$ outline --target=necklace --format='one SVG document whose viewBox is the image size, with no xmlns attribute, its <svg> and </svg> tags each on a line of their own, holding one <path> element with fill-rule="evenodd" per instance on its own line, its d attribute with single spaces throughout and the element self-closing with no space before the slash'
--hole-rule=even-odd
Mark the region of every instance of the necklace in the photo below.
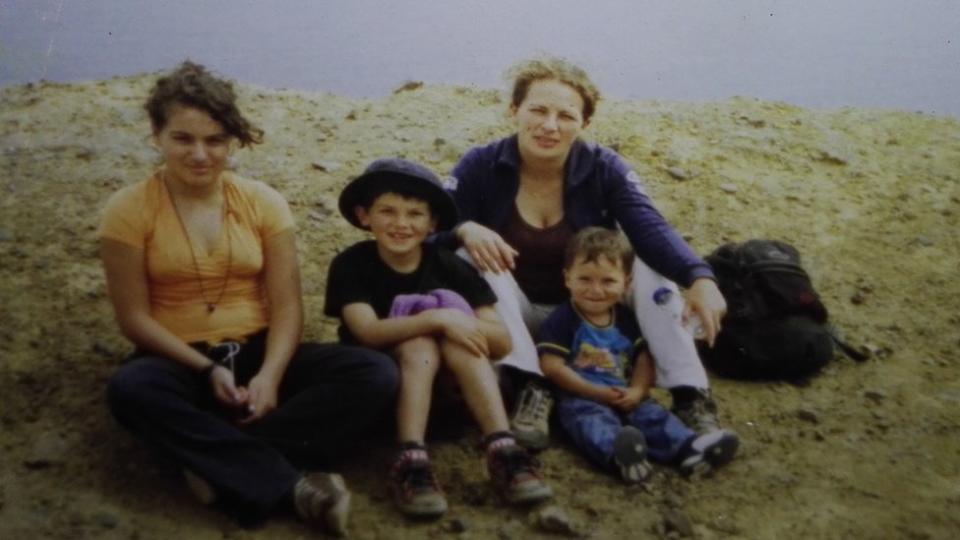
<svg viewBox="0 0 960 540">
<path fill-rule="evenodd" d="M 228 255 L 226 269 L 221 287 L 215 298 L 212 302 L 207 299 L 207 292 L 200 271 L 192 241 L 181 215 L 175 198 L 166 182 L 166 174 L 164 170 L 162 180 L 169 196 L 182 232 L 187 241 L 190 252 L 195 274 L 200 290 L 201 298 L 206 304 L 208 314 L 212 314 L 221 300 L 225 292 L 229 279 L 232 262 L 232 245 L 229 225 L 226 219 L 227 214 L 226 210 L 227 204 L 227 200 L 225 192 L 222 194 L 221 223 L 226 229 Z"/>
</svg>

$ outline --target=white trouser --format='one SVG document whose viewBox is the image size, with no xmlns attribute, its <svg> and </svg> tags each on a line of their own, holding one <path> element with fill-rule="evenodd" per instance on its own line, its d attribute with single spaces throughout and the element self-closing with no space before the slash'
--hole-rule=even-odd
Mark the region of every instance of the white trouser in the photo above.
<svg viewBox="0 0 960 540">
<path fill-rule="evenodd" d="M 633 309 L 656 365 L 657 386 L 664 388 L 687 386 L 706 389 L 709 385 L 706 373 L 700 360 L 692 336 L 682 324 L 683 299 L 675 283 L 658 274 L 638 258 L 634 262 L 631 288 L 626 299 Z M 487 272 L 482 274 L 497 296 L 496 310 L 509 330 L 513 345 L 511 353 L 497 362 L 498 367 L 504 365 L 542 375 L 533 336 L 553 306 L 531 303 L 523 292 L 510 272 L 493 273 Z M 653 292 L 665 287 L 671 290 L 670 300 L 663 305 L 656 305 Z M 462 247 L 457 253 L 466 260 L 472 262 L 470 257 Z"/>
</svg>

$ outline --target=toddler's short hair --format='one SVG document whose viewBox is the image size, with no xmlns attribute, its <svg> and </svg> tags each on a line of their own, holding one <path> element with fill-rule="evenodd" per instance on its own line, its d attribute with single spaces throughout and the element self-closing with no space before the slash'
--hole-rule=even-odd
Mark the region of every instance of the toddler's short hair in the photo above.
<svg viewBox="0 0 960 540">
<path fill-rule="evenodd" d="M 602 256 L 611 261 L 619 261 L 623 270 L 628 276 L 631 272 L 633 260 L 635 256 L 633 249 L 623 234 L 618 231 L 594 226 L 582 229 L 573 236 L 568 244 L 565 252 L 564 269 L 569 271 L 578 257 L 582 257 L 585 262 L 595 262 Z"/>
</svg>

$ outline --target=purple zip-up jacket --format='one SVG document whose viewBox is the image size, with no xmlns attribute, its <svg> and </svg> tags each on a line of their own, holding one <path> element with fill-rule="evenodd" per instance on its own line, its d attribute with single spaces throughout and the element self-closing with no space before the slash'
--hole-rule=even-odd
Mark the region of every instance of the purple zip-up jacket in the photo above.
<svg viewBox="0 0 960 540">
<path fill-rule="evenodd" d="M 655 271 L 684 287 L 688 287 L 698 278 L 715 279 L 710 266 L 697 256 L 685 241 L 666 221 L 645 193 L 637 175 L 617 153 L 599 145 L 578 140 L 573 143 L 565 166 L 564 191 L 564 217 L 576 231 L 591 225 L 614 229 L 618 227 L 626 234 L 638 256 Z M 446 186 L 458 206 L 460 222 L 474 221 L 500 233 L 507 221 L 518 193 L 520 158 L 516 135 L 468 151 L 454 168 Z M 449 245 L 455 245 L 457 241 L 453 233 L 440 233 L 438 240 Z"/>
</svg>

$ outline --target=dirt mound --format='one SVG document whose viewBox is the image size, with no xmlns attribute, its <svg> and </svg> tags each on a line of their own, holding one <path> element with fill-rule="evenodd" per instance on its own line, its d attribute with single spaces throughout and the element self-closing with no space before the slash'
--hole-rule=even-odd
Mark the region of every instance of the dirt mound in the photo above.
<svg viewBox="0 0 960 540">
<path fill-rule="evenodd" d="M 434 445 L 439 475 L 453 507 L 440 523 L 411 523 L 393 510 L 384 486 L 386 449 L 371 445 L 343 467 L 355 495 L 353 538 L 462 537 L 512 539 L 570 534 L 599 538 L 695 536 L 699 538 L 952 538 L 960 528 L 960 378 L 956 352 L 960 343 L 960 240 L 960 123 L 952 119 L 899 112 L 856 109 L 813 111 L 779 103 L 736 98 L 714 103 L 603 102 L 587 136 L 616 148 L 634 165 L 663 212 L 702 254 L 727 241 L 770 236 L 796 244 L 845 337 L 874 353 L 864 365 L 839 358 L 822 375 L 804 384 L 714 382 L 724 420 L 744 438 L 741 456 L 715 477 L 686 482 L 664 467 L 647 487 L 627 487 L 592 468 L 561 441 L 540 456 L 557 495 L 553 509 L 524 512 L 501 507 L 485 485 L 473 435 Z M 145 178 L 156 164 L 141 103 L 153 79 L 147 76 L 71 85 L 45 83 L 0 89 L 0 407 L 0 538 L 299 538 L 310 534 L 293 517 L 280 517 L 261 530 L 243 531 L 225 516 L 195 504 L 175 471 L 114 424 L 102 402 L 106 380 L 129 346 L 117 332 L 106 297 L 95 241 L 99 207 L 117 187 Z M 503 100 L 496 91 L 455 87 L 417 86 L 374 101 L 241 87 L 244 110 L 267 131 L 267 142 L 254 150 L 237 152 L 232 165 L 243 174 L 273 184 L 291 201 L 299 226 L 308 338 L 333 339 L 335 325 L 321 313 L 326 269 L 333 254 L 361 236 L 336 214 L 336 195 L 348 179 L 374 158 L 393 155 L 416 159 L 445 174 L 468 147 L 509 133 Z"/>
</svg>

